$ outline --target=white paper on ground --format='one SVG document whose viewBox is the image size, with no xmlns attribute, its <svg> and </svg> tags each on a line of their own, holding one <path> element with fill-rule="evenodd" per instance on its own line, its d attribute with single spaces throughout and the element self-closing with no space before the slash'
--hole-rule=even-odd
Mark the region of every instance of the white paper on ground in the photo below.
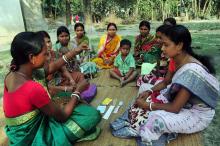
<svg viewBox="0 0 220 146">
<path fill-rule="evenodd" d="M 120 107 L 121 106 L 117 106 L 114 110 L 113 113 L 117 113 Z"/>
<path fill-rule="evenodd" d="M 104 113 L 106 109 L 106 106 L 100 105 L 97 107 L 98 112 L 99 111 L 101 112 L 99 113 Z"/>
<path fill-rule="evenodd" d="M 111 105 L 103 117 L 103 119 L 106 119 L 107 120 L 110 116 L 115 106 L 113 106 Z"/>
<path fill-rule="evenodd" d="M 113 113 L 117 113 L 118 112 L 120 107 L 124 104 L 123 101 L 120 101 L 117 107 L 114 109 Z"/>
</svg>

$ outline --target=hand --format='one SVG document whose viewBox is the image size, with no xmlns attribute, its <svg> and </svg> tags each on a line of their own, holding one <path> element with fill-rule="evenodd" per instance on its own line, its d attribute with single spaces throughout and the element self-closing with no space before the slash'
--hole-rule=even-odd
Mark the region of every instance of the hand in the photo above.
<svg viewBox="0 0 220 146">
<path fill-rule="evenodd" d="M 89 103 L 88 102 L 81 98 L 79 101 L 81 103 L 89 105 Z"/>
<path fill-rule="evenodd" d="M 149 103 L 147 102 L 142 98 L 138 98 L 136 101 L 137 106 L 140 108 L 147 110 L 149 109 Z"/>
<path fill-rule="evenodd" d="M 142 99 L 146 100 L 149 95 L 150 95 L 149 92 L 145 91 L 140 94 L 139 95 L 137 98 L 138 99 Z"/>
<path fill-rule="evenodd" d="M 90 50 L 87 44 L 85 43 L 80 44 L 76 49 L 74 49 L 77 53 L 78 54 L 82 52 L 83 50 L 88 51 L 86 50 Z"/>
<path fill-rule="evenodd" d="M 105 65 L 110 64 L 110 60 L 109 59 L 105 59 L 104 57 L 104 64 L 107 64 Z"/>
<path fill-rule="evenodd" d="M 113 61 L 110 57 L 109 59 L 104 59 L 104 63 L 108 65 L 110 65 L 114 62 Z"/>
<path fill-rule="evenodd" d="M 69 84 L 76 87 L 76 83 L 72 78 L 69 82 Z"/>
<path fill-rule="evenodd" d="M 66 91 L 71 92 L 72 92 L 76 89 L 76 85 L 74 86 L 65 86 L 66 90 Z"/>
<path fill-rule="evenodd" d="M 87 80 L 85 80 L 81 81 L 81 82 L 77 84 L 77 86 L 75 90 L 76 91 L 81 93 L 83 91 L 87 88 L 89 84 Z"/>
<path fill-rule="evenodd" d="M 124 81 L 127 79 L 125 77 L 121 77 L 121 80 Z"/>
</svg>

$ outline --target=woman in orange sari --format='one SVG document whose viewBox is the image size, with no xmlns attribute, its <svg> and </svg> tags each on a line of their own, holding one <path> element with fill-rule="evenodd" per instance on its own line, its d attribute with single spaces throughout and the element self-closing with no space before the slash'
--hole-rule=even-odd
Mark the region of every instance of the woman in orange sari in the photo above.
<svg viewBox="0 0 220 146">
<path fill-rule="evenodd" d="M 93 58 L 93 62 L 95 62 L 100 69 L 106 69 L 111 68 L 113 67 L 113 63 L 116 56 L 118 55 L 120 42 L 121 41 L 121 37 L 120 36 L 116 34 L 117 28 L 116 24 L 114 23 L 109 23 L 107 27 L 107 35 L 103 35 L 100 39 L 100 41 L 98 47 L 98 55 L 94 60 Z"/>
</svg>

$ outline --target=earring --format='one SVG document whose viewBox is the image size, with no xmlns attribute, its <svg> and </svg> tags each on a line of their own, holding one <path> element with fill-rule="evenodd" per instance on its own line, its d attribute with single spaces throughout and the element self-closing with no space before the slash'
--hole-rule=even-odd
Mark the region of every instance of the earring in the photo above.
<svg viewBox="0 0 220 146">
<path fill-rule="evenodd" d="M 34 66 L 35 62 L 35 58 L 33 58 L 32 63 Z"/>
</svg>

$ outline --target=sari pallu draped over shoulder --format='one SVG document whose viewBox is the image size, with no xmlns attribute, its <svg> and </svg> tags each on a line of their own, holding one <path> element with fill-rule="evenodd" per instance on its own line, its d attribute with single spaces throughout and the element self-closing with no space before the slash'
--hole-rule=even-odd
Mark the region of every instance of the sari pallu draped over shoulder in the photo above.
<svg viewBox="0 0 220 146">
<path fill-rule="evenodd" d="M 211 74 L 206 70 L 206 68 L 196 63 L 190 63 L 186 64 L 177 71 L 174 76 L 172 80 L 172 84 L 178 84 L 184 87 L 188 90 L 194 95 L 200 99 L 212 108 L 215 108 L 217 104 L 217 98 L 219 98 L 220 88 L 218 80 Z M 170 98 L 168 95 L 168 99 Z M 168 91 L 169 93 L 169 88 Z"/>
<path fill-rule="evenodd" d="M 94 140 L 100 133 L 100 129 L 96 127 L 101 118 L 99 112 L 91 106 L 80 104 L 74 110 L 72 114 L 66 122 L 60 123 L 49 117 L 42 114 L 38 109 L 15 118 L 6 118 L 6 124 L 5 131 L 9 139 L 10 145 L 14 146 L 22 146 L 27 145 L 38 146 L 49 146 L 47 145 L 56 146 L 60 145 L 67 146 L 72 146 L 74 142 L 78 141 L 89 140 Z"/>
<path fill-rule="evenodd" d="M 148 36 L 144 37 L 144 38 L 140 35 L 137 36 L 135 41 L 135 45 L 134 47 L 135 51 L 139 51 L 148 52 L 151 48 L 156 42 L 155 40 L 155 36 L 154 35 L 150 35 L 150 33 Z"/>
</svg>

